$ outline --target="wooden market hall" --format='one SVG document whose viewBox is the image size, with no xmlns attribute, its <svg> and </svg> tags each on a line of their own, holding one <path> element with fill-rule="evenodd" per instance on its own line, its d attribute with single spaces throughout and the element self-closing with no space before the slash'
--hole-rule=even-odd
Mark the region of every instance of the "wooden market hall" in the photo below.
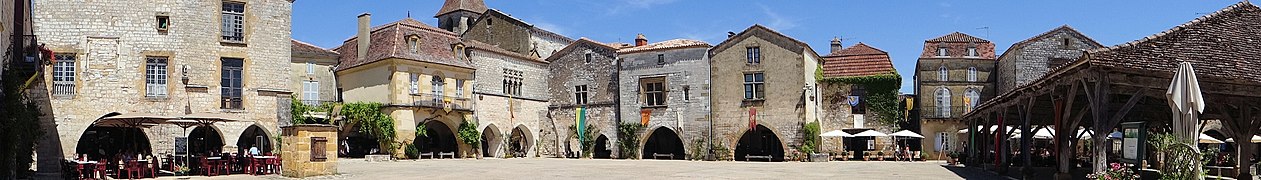
<svg viewBox="0 0 1261 180">
<path fill-rule="evenodd" d="M 1261 48 L 1261 8 L 1244 1 L 1156 34 L 1134 41 L 1114 46 L 1087 50 L 1074 62 L 1055 68 L 1044 77 L 980 104 L 977 108 L 961 117 L 969 128 L 961 137 L 967 140 L 965 152 L 966 164 L 976 167 L 984 167 L 1002 173 L 1022 174 L 1026 177 L 1055 175 L 1058 180 L 1081 176 L 1085 173 L 1102 171 L 1118 159 L 1112 143 L 1106 143 L 1110 133 L 1116 131 L 1123 122 L 1145 122 L 1148 131 L 1155 133 L 1169 132 L 1173 115 L 1165 94 L 1180 62 L 1189 62 L 1194 67 L 1206 106 L 1201 117 L 1201 132 L 1213 130 L 1221 133 L 1222 138 L 1235 139 L 1242 143 L 1225 143 L 1231 158 L 1253 163 L 1228 163 L 1220 166 L 1233 167 L 1208 174 L 1251 179 L 1248 164 L 1255 163 L 1256 145 L 1248 142 L 1261 128 L 1257 113 L 1261 113 Z M 1050 129 L 1054 132 L 1076 132 L 1072 133 L 1054 133 L 1052 138 L 1040 143 L 1034 137 L 1036 133 L 1021 133 L 1016 137 L 1011 136 L 1017 132 L 1034 132 L 1040 129 Z M 1085 143 L 1084 135 L 1093 143 Z M 1091 147 L 1077 147 L 1087 144 Z M 1149 149 L 1147 156 L 1153 156 Z"/>
</svg>

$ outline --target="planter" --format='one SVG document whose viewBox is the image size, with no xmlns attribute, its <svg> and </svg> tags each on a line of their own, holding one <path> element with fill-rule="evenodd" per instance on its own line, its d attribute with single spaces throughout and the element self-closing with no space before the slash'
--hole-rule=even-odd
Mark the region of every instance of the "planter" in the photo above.
<svg viewBox="0 0 1261 180">
<path fill-rule="evenodd" d="M 831 158 L 831 156 L 829 154 L 825 153 L 814 153 L 816 154 L 811 154 L 809 157 L 809 162 L 828 162 Z"/>
</svg>

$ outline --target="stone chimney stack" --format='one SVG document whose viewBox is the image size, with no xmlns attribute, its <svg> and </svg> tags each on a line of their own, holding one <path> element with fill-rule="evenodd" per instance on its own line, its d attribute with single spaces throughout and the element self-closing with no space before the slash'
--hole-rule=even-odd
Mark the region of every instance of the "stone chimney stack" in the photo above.
<svg viewBox="0 0 1261 180">
<path fill-rule="evenodd" d="M 636 47 L 640 46 L 644 46 L 648 44 L 648 41 L 646 37 L 642 34 L 638 34 L 635 40 L 635 45 Z"/>
<path fill-rule="evenodd" d="M 371 39 L 370 35 L 371 31 L 370 26 L 371 28 L 371 13 L 364 13 L 358 16 L 357 49 L 357 56 L 356 56 L 358 60 L 365 60 L 368 53 L 369 48 L 371 44 Z"/>
<path fill-rule="evenodd" d="M 831 52 L 829 53 L 835 54 L 839 53 L 843 48 L 843 46 L 840 38 L 838 37 L 834 37 L 834 38 L 831 42 Z"/>
</svg>

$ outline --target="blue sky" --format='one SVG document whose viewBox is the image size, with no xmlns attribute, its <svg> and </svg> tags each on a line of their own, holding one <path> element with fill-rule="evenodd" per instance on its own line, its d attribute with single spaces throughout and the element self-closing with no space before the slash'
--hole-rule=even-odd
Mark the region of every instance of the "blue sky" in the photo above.
<svg viewBox="0 0 1261 180">
<path fill-rule="evenodd" d="M 841 36 L 846 46 L 861 42 L 889 52 L 897 69 L 903 76 L 902 92 L 912 92 L 911 74 L 924 40 L 958 31 L 990 40 L 995 43 L 1000 53 L 1012 44 L 1065 24 L 1069 25 L 1107 46 L 1124 43 L 1157 33 L 1238 2 L 1221 0 L 1167 1 L 1118 1 L 1078 0 L 1052 1 L 995 1 L 985 0 L 953 1 L 880 1 L 812 0 L 777 1 L 741 0 L 486 0 L 489 7 L 501 10 L 535 25 L 574 38 L 585 37 L 604 42 L 631 42 L 637 33 L 644 33 L 651 42 L 680 38 L 698 39 L 716 44 L 722 41 L 727 31 L 738 32 L 754 24 L 765 25 L 809 44 L 818 52 L 827 53 L 832 37 Z M 304 0 L 295 2 L 293 10 L 293 38 L 327 48 L 333 48 L 355 34 L 356 15 L 366 12 L 373 13 L 373 26 L 404 19 L 410 13 L 413 18 L 436 26 L 436 19 L 431 18 L 444 1 L 440 0 Z"/>
</svg>

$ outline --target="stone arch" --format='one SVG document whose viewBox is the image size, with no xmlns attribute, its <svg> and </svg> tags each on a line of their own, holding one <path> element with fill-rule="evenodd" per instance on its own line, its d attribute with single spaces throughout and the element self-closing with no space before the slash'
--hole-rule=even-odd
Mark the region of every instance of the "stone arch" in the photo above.
<svg viewBox="0 0 1261 180">
<path fill-rule="evenodd" d="M 188 153 L 195 155 L 201 154 L 220 153 L 225 145 L 224 138 L 221 131 L 218 127 L 211 125 L 204 125 L 193 128 L 188 135 Z"/>
<path fill-rule="evenodd" d="M 425 121 L 424 123 L 426 127 L 425 131 L 427 136 L 421 137 L 417 137 L 413 143 L 416 145 L 420 153 L 434 153 L 435 155 L 439 153 L 455 153 L 459 151 L 459 143 L 456 138 L 454 133 L 457 131 L 443 121 L 435 120 Z"/>
<path fill-rule="evenodd" d="M 739 161 L 748 161 L 747 156 L 771 156 L 770 161 L 783 161 L 785 149 L 780 137 L 771 129 L 758 123 L 755 130 L 746 130 L 738 141 L 734 153 L 734 160 Z"/>
<path fill-rule="evenodd" d="M 596 138 L 594 147 L 593 158 L 600 159 L 611 159 L 612 157 L 613 151 L 609 148 L 613 147 L 609 145 L 610 139 L 605 134 L 601 134 Z"/>
<path fill-rule="evenodd" d="M 273 135 L 260 125 L 258 124 L 252 124 L 242 131 L 236 142 L 237 150 L 238 154 L 249 154 L 253 152 L 249 151 L 251 147 L 257 148 L 260 154 L 264 154 L 268 152 L 273 152 L 275 145 L 272 141 Z"/>
<path fill-rule="evenodd" d="M 534 144 L 533 134 L 528 127 L 527 128 L 524 124 L 520 124 L 513 128 L 508 139 L 508 144 L 506 144 L 508 147 L 508 153 L 512 153 L 514 157 L 522 157 L 527 156 Z"/>
<path fill-rule="evenodd" d="M 115 159 L 119 155 L 124 153 L 133 155 L 138 154 L 152 154 L 152 148 L 147 134 L 141 128 L 127 127 L 120 127 L 98 126 L 93 125 L 85 129 L 77 141 L 75 148 L 75 154 L 82 155 L 87 155 L 89 159 L 95 160 L 104 159 Z"/>
<path fill-rule="evenodd" d="M 668 127 L 662 126 L 652 130 L 647 134 L 648 136 L 642 146 L 641 155 L 643 159 L 657 159 L 657 154 L 664 155 L 670 155 L 674 157 L 664 157 L 662 158 L 679 159 L 684 159 L 686 156 L 684 144 L 678 133 Z"/>
<path fill-rule="evenodd" d="M 502 134 L 499 129 L 495 124 L 491 123 L 485 126 L 482 131 L 481 147 L 483 156 L 486 157 L 498 157 L 498 155 L 501 151 L 503 142 Z"/>
</svg>

